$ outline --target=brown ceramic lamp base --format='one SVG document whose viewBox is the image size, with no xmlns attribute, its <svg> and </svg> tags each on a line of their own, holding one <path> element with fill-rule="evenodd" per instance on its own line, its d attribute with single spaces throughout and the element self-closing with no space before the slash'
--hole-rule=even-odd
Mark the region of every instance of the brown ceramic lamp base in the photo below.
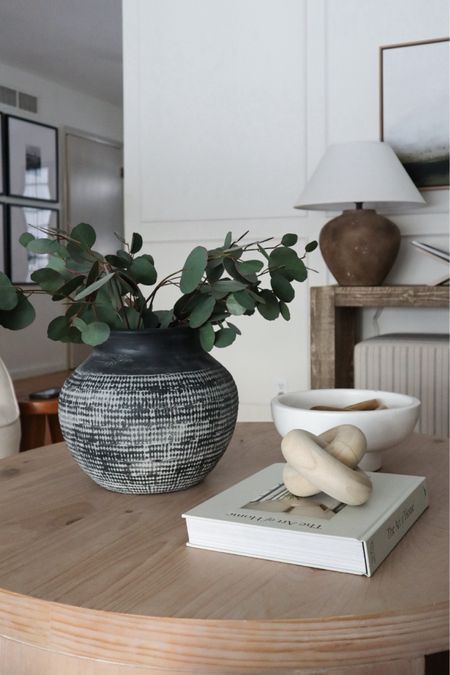
<svg viewBox="0 0 450 675">
<path fill-rule="evenodd" d="M 341 215 L 331 220 L 322 228 L 319 240 L 321 252 L 328 267 L 340 286 L 376 286 L 381 284 L 394 264 L 400 245 L 401 238 L 399 228 L 392 222 L 372 209 L 357 209 L 345 211 Z"/>
</svg>

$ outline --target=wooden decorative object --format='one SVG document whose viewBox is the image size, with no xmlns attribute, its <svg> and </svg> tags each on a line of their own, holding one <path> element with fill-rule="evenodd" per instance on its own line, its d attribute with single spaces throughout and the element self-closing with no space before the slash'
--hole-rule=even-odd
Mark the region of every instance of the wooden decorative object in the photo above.
<svg viewBox="0 0 450 675">
<path fill-rule="evenodd" d="M 296 496 L 305 497 L 323 492 L 343 503 L 355 506 L 362 505 L 368 500 L 372 490 L 371 479 L 362 471 L 355 469 L 366 451 L 366 440 L 364 435 L 357 427 L 350 425 L 340 425 L 318 436 L 300 429 L 291 430 L 282 440 L 281 447 L 283 455 L 287 462 L 287 467 L 283 474 L 283 478 L 286 488 Z"/>
<path fill-rule="evenodd" d="M 166 671 L 180 673 L 322 673 L 330 669 L 334 675 L 423 675 L 426 655 L 448 649 L 448 443 L 422 436 L 413 437 L 386 455 L 385 471 L 427 475 L 431 505 L 371 579 L 185 547 L 186 527 L 180 514 L 280 458 L 278 435 L 271 423 L 240 424 L 228 451 L 205 481 L 192 489 L 176 493 L 150 496 L 123 495 L 103 490 L 82 473 L 61 443 L 0 461 L 0 673 L 11 675 L 152 675 Z"/>
</svg>

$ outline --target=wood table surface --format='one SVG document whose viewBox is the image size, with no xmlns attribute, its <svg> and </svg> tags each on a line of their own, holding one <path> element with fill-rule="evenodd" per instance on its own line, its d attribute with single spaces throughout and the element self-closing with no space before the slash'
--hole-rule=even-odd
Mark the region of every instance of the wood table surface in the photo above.
<svg viewBox="0 0 450 675">
<path fill-rule="evenodd" d="M 163 672 L 247 673 L 274 672 L 357 674 L 417 675 L 424 672 L 425 655 L 448 649 L 448 441 L 416 435 L 385 454 L 384 471 L 428 476 L 431 505 L 371 578 L 188 548 L 182 512 L 273 462 L 281 461 L 280 439 L 271 423 L 238 424 L 232 443 L 214 471 L 200 485 L 185 491 L 163 495 L 135 496 L 109 492 L 93 483 L 76 465 L 63 444 L 41 448 L 0 461 L 0 673 L 10 675 L 118 675 Z"/>
</svg>

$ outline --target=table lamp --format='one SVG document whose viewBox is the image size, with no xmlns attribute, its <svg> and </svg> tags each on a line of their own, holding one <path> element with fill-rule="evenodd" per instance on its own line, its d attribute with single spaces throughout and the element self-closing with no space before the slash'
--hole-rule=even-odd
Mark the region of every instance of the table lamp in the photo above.
<svg viewBox="0 0 450 675">
<path fill-rule="evenodd" d="M 343 210 L 342 214 L 328 222 L 321 230 L 319 240 L 321 252 L 326 263 L 340 286 L 376 286 L 381 284 L 393 265 L 399 249 L 401 236 L 398 226 L 375 211 L 375 206 L 392 210 L 424 204 L 424 200 L 390 146 L 383 142 L 370 141 L 334 144 L 329 146 L 301 195 L 295 207 L 300 209 L 332 211 Z"/>
</svg>

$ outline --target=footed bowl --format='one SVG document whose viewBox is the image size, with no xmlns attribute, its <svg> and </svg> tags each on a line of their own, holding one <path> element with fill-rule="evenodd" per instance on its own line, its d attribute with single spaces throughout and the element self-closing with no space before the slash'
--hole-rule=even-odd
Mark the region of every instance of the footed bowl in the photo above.
<svg viewBox="0 0 450 675">
<path fill-rule="evenodd" d="M 371 471 L 378 470 L 382 464 L 382 453 L 407 438 L 413 430 L 417 422 L 420 410 L 420 402 L 417 398 L 404 394 L 375 390 L 351 389 L 318 389 L 279 394 L 271 402 L 272 417 L 277 431 L 284 437 L 291 429 L 304 429 L 314 434 L 318 435 L 331 428 L 343 424 L 350 424 L 359 427 L 367 438 L 367 450 L 359 465 L 363 469 Z M 331 411 L 311 410 L 311 407 L 319 405 L 343 407 L 369 399 L 376 399 L 387 408 L 378 410 L 360 411 Z"/>
</svg>

